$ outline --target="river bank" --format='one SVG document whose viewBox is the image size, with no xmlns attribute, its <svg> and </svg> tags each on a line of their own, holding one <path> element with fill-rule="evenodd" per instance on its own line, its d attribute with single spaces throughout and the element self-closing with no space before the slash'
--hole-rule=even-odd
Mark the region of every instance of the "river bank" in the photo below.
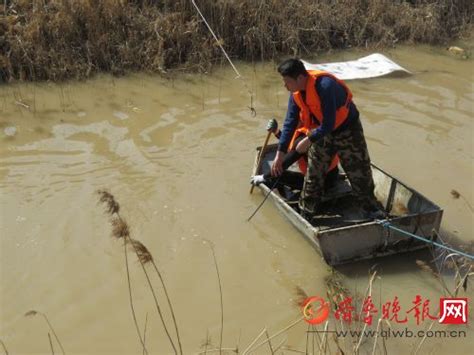
<svg viewBox="0 0 474 355">
<path fill-rule="evenodd" d="M 129 72 L 142 72 L 166 74 L 171 68 L 192 72 L 206 72 L 224 59 L 221 51 L 191 1 L 108 0 L 104 1 L 6 0 L 0 10 L 0 82 L 81 79 L 103 72 L 119 75 Z M 292 1 L 274 0 L 252 1 L 246 0 L 224 1 L 201 0 L 196 3 L 231 58 L 252 61 L 270 60 L 289 55 L 301 56 L 323 51 L 356 47 L 391 47 L 402 42 L 444 45 L 463 36 L 472 24 L 474 6 L 471 1 L 390 1 L 386 0 L 372 1 L 363 0 L 347 1 Z"/>
</svg>

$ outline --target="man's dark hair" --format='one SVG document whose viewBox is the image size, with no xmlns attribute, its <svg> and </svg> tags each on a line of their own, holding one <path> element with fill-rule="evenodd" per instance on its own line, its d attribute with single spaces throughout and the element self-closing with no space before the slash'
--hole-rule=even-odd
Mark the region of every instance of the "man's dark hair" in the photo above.
<svg viewBox="0 0 474 355">
<path fill-rule="evenodd" d="M 296 58 L 291 58 L 286 60 L 279 64 L 278 68 L 278 72 L 283 76 L 287 76 L 292 78 L 296 80 L 299 75 L 307 76 L 308 74 L 306 70 L 302 61 Z"/>
</svg>

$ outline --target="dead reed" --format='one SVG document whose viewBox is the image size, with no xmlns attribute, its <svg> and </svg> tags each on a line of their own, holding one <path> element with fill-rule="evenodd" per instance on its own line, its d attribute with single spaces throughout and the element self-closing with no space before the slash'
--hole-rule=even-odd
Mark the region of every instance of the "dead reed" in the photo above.
<svg viewBox="0 0 474 355">
<path fill-rule="evenodd" d="M 125 265 L 126 265 L 128 287 L 129 291 L 129 299 L 132 313 L 135 325 L 144 353 L 147 353 L 145 342 L 145 335 L 142 337 L 136 316 L 133 303 L 132 289 L 130 277 L 128 256 L 127 247 L 130 246 L 135 253 L 139 261 L 146 278 L 148 286 L 152 294 L 157 311 L 166 334 L 175 354 L 178 354 L 178 350 L 168 329 L 154 288 L 148 272 L 145 267 L 147 264 L 151 263 L 160 279 L 172 316 L 175 328 L 180 354 L 182 354 L 182 347 L 177 323 L 171 301 L 167 291 L 165 283 L 161 273 L 153 259 L 152 255 L 143 243 L 130 237 L 130 229 L 127 223 L 119 214 L 120 206 L 112 194 L 106 190 L 98 190 L 99 201 L 105 205 L 106 211 L 110 216 L 110 220 L 112 227 L 112 236 L 117 239 L 123 240 L 124 244 Z"/>
<path fill-rule="evenodd" d="M 135 310 L 133 301 L 133 297 L 131 281 L 130 274 L 128 257 L 127 246 L 127 239 L 124 239 L 124 244 L 123 242 L 124 247 L 125 263 L 126 267 L 127 283 L 129 294 L 129 303 L 130 305 L 133 318 L 137 333 L 138 336 L 143 349 L 143 352 L 145 355 L 148 354 L 147 348 L 146 348 L 144 336 L 142 337 Z"/>
<path fill-rule="evenodd" d="M 469 277 L 474 275 L 474 262 L 471 260 L 458 254 L 443 251 L 431 264 L 417 259 L 416 263 L 421 269 L 433 277 L 442 287 L 445 294 L 451 297 L 458 297 L 461 291 L 467 292 L 468 282 Z M 359 354 L 362 350 L 362 345 L 369 340 L 364 334 L 368 324 L 364 322 L 363 327 L 360 329 L 361 321 L 365 315 L 361 307 L 358 313 L 354 319 L 356 321 L 353 325 L 349 325 L 348 330 L 357 330 L 356 334 L 360 334 L 354 339 L 344 339 L 345 343 L 339 343 L 339 339 L 334 335 L 332 341 L 327 337 L 320 338 L 318 335 L 315 339 L 319 348 L 319 353 L 333 353 L 333 346 L 336 353 L 347 354 Z M 357 296 L 352 296 L 344 285 L 342 275 L 333 270 L 326 278 L 327 295 L 333 306 L 337 310 L 337 303 L 346 297 L 350 297 L 358 303 Z M 379 318 L 377 322 L 376 334 L 371 345 L 372 349 L 372 354 L 376 354 L 380 339 L 379 334 L 382 329 L 386 326 L 391 329 L 391 323 L 386 319 Z M 417 341 L 414 345 L 414 354 L 422 353 L 421 349 L 427 337 L 427 331 L 431 330 L 436 323 L 437 325 L 437 320 L 433 320 L 425 331 L 425 336 Z M 364 298 L 371 297 L 374 283 L 378 277 L 376 271 L 372 270 L 369 275 L 369 281 L 366 289 L 363 295 Z M 344 324 L 341 318 L 338 322 L 334 321 L 334 328 L 344 330 Z M 296 294 L 299 299 L 306 297 L 306 293 L 300 288 L 296 288 Z M 380 349 L 383 353 L 387 353 L 386 339 L 382 337 L 382 344 Z M 308 353 L 308 347 L 309 341 L 307 337 L 306 346 L 306 353 Z M 449 270 L 453 273 L 446 274 L 442 271 Z M 446 279 L 454 282 L 452 286 Z M 354 311 L 359 309 L 356 305 Z M 370 314 L 367 309 L 367 316 Z M 439 313 L 439 308 L 435 313 Z"/>
<path fill-rule="evenodd" d="M 357 354 L 358 348 L 350 346 L 344 348 L 339 344 L 339 340 L 335 337 L 331 340 L 325 332 L 322 339 L 314 326 L 308 324 L 308 330 L 305 347 L 305 351 L 299 350 L 294 347 L 286 345 L 287 339 L 283 339 L 277 346 L 272 346 L 271 341 L 283 335 L 291 329 L 299 324 L 304 320 L 304 316 L 298 318 L 285 327 L 270 336 L 266 328 L 263 329 L 257 337 L 255 337 L 242 353 L 243 355 L 260 352 L 256 351 L 268 343 L 271 354 L 277 353 L 278 350 L 285 350 L 294 353 L 315 354 L 317 350 L 320 354 L 332 353 L 331 344 L 333 342 L 339 354 L 350 353 Z M 326 277 L 327 294 L 333 305 L 336 305 L 338 301 L 350 295 L 349 291 L 342 285 L 342 276 L 337 271 L 332 270 L 330 275 Z M 295 286 L 295 297 L 293 302 L 299 311 L 301 311 L 301 307 L 309 296 L 303 288 Z M 370 296 L 375 276 L 375 272 L 371 274 L 367 291 Z M 325 322 L 323 330 L 328 331 L 329 321 Z M 265 334 L 267 339 L 260 342 L 257 341 Z M 359 346 L 362 339 L 358 338 Z"/>
<path fill-rule="evenodd" d="M 54 355 L 54 348 L 50 333 L 48 331 L 48 337 L 51 350 L 52 355 Z"/>
<path fill-rule="evenodd" d="M 209 330 L 207 329 L 206 333 L 206 337 L 202 344 L 201 343 L 201 348 L 205 348 L 204 349 L 200 354 L 207 354 L 208 351 L 208 347 L 212 345 L 212 340 L 209 334 Z"/>
<path fill-rule="evenodd" d="M 308 294 L 299 286 L 296 286 L 295 289 L 295 294 L 294 305 L 297 307 L 302 307 L 304 303 L 304 301 L 308 298 Z"/>
<path fill-rule="evenodd" d="M 474 269 L 474 260 L 464 255 L 442 249 L 444 250 L 432 250 L 433 256 L 432 267 L 428 270 L 417 262 L 421 268 L 431 273 L 440 283 L 443 287 L 446 293 L 455 298 L 461 288 L 465 291 L 467 290 L 469 277 L 474 275 L 474 272 L 470 272 Z M 457 249 L 464 254 L 474 254 L 474 242 L 472 241 L 466 243 L 452 238 L 449 242 L 458 244 Z M 441 243 L 447 244 L 444 237 L 437 231 L 433 229 L 433 232 Z M 454 283 L 454 288 L 451 289 L 446 286 L 445 277 L 451 279 Z M 446 275 L 448 270 L 451 274 Z"/>
<path fill-rule="evenodd" d="M 99 201 L 105 205 L 106 211 L 111 216 L 112 234 L 114 238 L 123 240 L 125 261 L 129 299 L 129 303 L 136 331 L 143 349 L 143 353 L 147 354 L 148 352 L 145 345 L 144 337 L 142 337 L 135 310 L 133 298 L 133 294 L 130 275 L 127 247 L 128 239 L 130 238 L 128 225 L 126 223 L 119 215 L 120 206 L 111 193 L 105 190 L 98 190 L 99 197 Z"/>
<path fill-rule="evenodd" d="M 246 355 L 254 352 L 258 349 L 264 345 L 268 343 L 273 339 L 285 333 L 289 330 L 302 322 L 304 318 L 304 315 L 303 317 L 299 317 L 293 322 L 288 325 L 263 341 L 255 345 L 256 341 L 266 332 L 265 328 L 252 342 L 242 354 L 242 355 Z M 276 349 L 283 345 L 284 344 L 281 344 L 276 347 L 274 351 L 276 352 L 277 351 Z"/>
<path fill-rule="evenodd" d="M 219 348 L 220 349 L 219 353 L 222 354 L 223 335 L 224 323 L 224 308 L 223 301 L 222 284 L 220 274 L 216 257 L 213 243 L 211 241 L 207 241 L 207 242 L 210 247 L 213 257 L 214 264 L 216 271 L 217 278 L 218 282 L 220 299 L 220 314 L 221 312 L 220 327 Z"/>
<path fill-rule="evenodd" d="M 439 282 L 446 294 L 448 294 L 452 297 L 457 297 L 462 288 L 463 292 L 467 292 L 468 282 L 469 277 L 474 275 L 472 271 L 474 268 L 474 261 L 455 253 L 451 253 L 446 250 L 442 250 L 433 260 L 432 265 L 429 265 L 423 261 L 417 260 L 417 265 L 424 271 L 430 274 Z M 414 353 L 415 355 L 419 353 L 422 346 L 427 338 L 427 331 L 425 331 L 425 335 L 418 343 Z M 445 278 L 448 278 L 454 281 L 452 288 L 448 288 Z M 431 330 L 434 325 L 438 322 L 434 319 L 430 324 L 427 330 Z M 445 270 L 454 270 L 454 275 L 445 275 Z M 439 233 L 435 231 L 437 238 L 444 242 Z M 439 313 L 439 306 L 437 310 L 435 313 Z M 457 192 L 453 189 L 452 193 L 455 198 L 453 191 Z"/>
<path fill-rule="evenodd" d="M 138 258 L 143 265 L 148 264 L 146 263 L 151 263 L 160 281 L 166 299 L 170 310 L 177 337 L 178 344 L 181 354 L 182 352 L 182 345 L 177 322 L 173 306 L 162 274 L 154 260 L 151 253 L 148 250 L 142 243 L 136 240 L 132 240 L 132 245 L 136 253 Z"/>
<path fill-rule="evenodd" d="M 456 190 L 452 189 L 451 191 L 451 195 L 454 199 L 458 199 L 461 198 L 464 202 L 471 212 L 472 213 L 474 213 L 474 209 L 473 207 L 467 199 Z"/>
<path fill-rule="evenodd" d="M 177 0 L 82 0 L 7 0 L 0 9 L 0 81 L 23 80 L 59 80 L 89 77 L 101 71 L 119 75 L 127 72 L 142 71 L 166 74 L 168 70 L 180 67 L 192 71 L 205 72 L 222 58 L 222 53 L 190 1 Z M 473 2 L 468 0 L 402 0 L 394 1 L 340 0 L 336 1 L 310 0 L 237 0 L 231 1 L 199 0 L 199 7 L 230 57 L 247 60 L 267 60 L 289 55 L 302 55 L 339 48 L 362 46 L 392 46 L 399 42 L 438 44 L 444 44 L 463 35 L 471 25 L 474 11 Z"/>
<path fill-rule="evenodd" d="M 3 341 L 0 339 L 0 344 L 1 344 L 6 355 L 9 355 L 8 349 L 7 348 Z"/>
<path fill-rule="evenodd" d="M 45 321 L 53 334 L 58 344 L 61 349 L 62 354 L 64 355 L 65 353 L 64 349 L 53 327 L 48 318 L 44 313 L 34 310 L 31 310 L 27 312 L 26 311 L 25 316 L 28 317 L 38 315 L 42 316 Z M 50 341 L 50 345 L 53 350 L 53 347 L 50 336 L 49 332 L 48 331 L 48 336 Z M 54 349 L 53 352 L 54 354 Z"/>
<path fill-rule="evenodd" d="M 369 351 L 366 349 L 362 350 L 362 345 L 369 340 L 365 334 L 368 325 L 365 321 L 363 322 L 364 317 L 370 316 L 369 310 L 365 311 L 361 301 L 363 299 L 371 298 L 375 280 L 381 278 L 377 276 L 377 271 L 371 269 L 368 276 L 368 281 L 366 289 L 363 295 L 357 296 L 356 292 L 351 293 L 344 285 L 343 275 L 331 268 L 329 275 L 325 279 L 327 296 L 334 311 L 337 311 L 340 302 L 348 298 L 355 302 L 353 311 L 354 313 L 353 321 L 346 324 L 343 317 L 333 321 L 327 321 L 323 324 L 319 325 L 308 325 L 308 333 L 306 338 L 305 351 L 286 346 L 285 345 L 284 350 L 306 354 L 326 354 L 330 353 L 345 354 L 356 354 Z M 308 297 L 306 292 L 300 287 L 295 287 L 296 304 L 300 310 L 302 302 Z M 344 338 L 342 343 L 335 333 L 330 338 L 328 331 L 330 325 L 333 326 L 335 331 L 346 331 L 350 334 L 359 334 Z M 373 339 L 372 350 L 372 354 L 376 354 L 378 335 Z M 379 319 L 377 325 L 377 332 L 382 328 L 384 323 L 389 323 L 385 320 Z M 384 338 L 382 338 L 383 343 L 382 346 L 386 353 L 386 346 Z M 323 332 L 321 337 L 319 332 Z"/>
<path fill-rule="evenodd" d="M 146 336 L 148 321 L 148 313 L 146 313 L 145 320 L 144 328 L 143 337 L 144 344 L 146 344 Z M 145 347 L 143 349 L 143 353 L 141 354 L 145 355 Z"/>
</svg>

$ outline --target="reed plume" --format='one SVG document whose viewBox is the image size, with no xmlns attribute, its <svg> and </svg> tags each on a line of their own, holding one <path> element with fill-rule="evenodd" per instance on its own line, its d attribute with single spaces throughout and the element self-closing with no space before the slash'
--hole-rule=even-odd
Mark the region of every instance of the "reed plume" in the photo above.
<svg viewBox="0 0 474 355">
<path fill-rule="evenodd" d="M 130 246 L 135 253 L 139 261 L 146 278 L 150 290 L 152 294 L 157 311 L 166 334 L 175 354 L 179 354 L 167 326 L 153 286 L 145 265 L 151 262 L 160 279 L 169 305 L 178 339 L 179 353 L 182 354 L 182 348 L 177 323 L 168 293 L 162 276 L 157 267 L 149 250 L 139 241 L 131 238 L 129 226 L 119 213 L 120 209 L 120 205 L 112 194 L 106 190 L 101 189 L 97 191 L 99 195 L 99 201 L 105 205 L 106 211 L 110 216 L 110 220 L 112 227 L 112 236 L 117 239 L 122 239 L 124 243 L 125 264 L 126 264 L 130 303 L 136 329 L 145 353 L 147 353 L 144 340 L 142 337 L 134 309 L 133 304 L 128 259 L 127 246 Z"/>
<path fill-rule="evenodd" d="M 124 239 L 125 243 L 128 239 L 129 235 L 130 235 L 128 226 L 126 222 L 121 218 L 120 218 L 115 217 L 111 219 L 112 231 L 112 236 L 118 239 Z"/>
<path fill-rule="evenodd" d="M 110 214 L 110 215 L 117 214 L 119 213 L 120 209 L 118 202 L 117 202 L 112 194 L 106 190 L 99 190 L 97 191 L 100 197 L 99 200 L 102 203 L 106 206 L 106 212 Z"/>
<path fill-rule="evenodd" d="M 294 302 L 295 306 L 300 307 L 302 307 L 305 301 L 308 297 L 307 293 L 299 286 L 295 286 L 295 293 L 296 297 L 294 300 Z"/>
<path fill-rule="evenodd" d="M 35 310 L 31 310 L 27 312 L 26 311 L 25 316 L 28 317 L 39 315 L 42 316 L 44 320 L 45 320 L 54 336 L 57 342 L 60 347 L 63 354 L 64 355 L 65 353 L 64 349 L 61 342 L 48 318 L 44 313 Z M 49 337 L 49 332 L 48 335 Z"/>
<path fill-rule="evenodd" d="M 113 195 L 109 192 L 105 190 L 98 190 L 97 192 L 99 196 L 99 201 L 105 205 L 107 213 L 111 216 L 112 236 L 118 239 L 122 239 L 124 243 L 124 252 L 129 299 L 129 303 L 136 331 L 143 350 L 144 354 L 148 354 L 144 340 L 142 337 L 136 314 L 134 305 L 132 288 L 130 274 L 128 258 L 127 245 L 129 237 L 129 228 L 125 221 L 120 217 L 119 212 L 120 208 Z"/>
<path fill-rule="evenodd" d="M 458 199 L 461 198 L 470 210 L 472 214 L 474 211 L 473 207 L 467 199 L 456 190 L 452 189 L 450 193 L 454 199 Z"/>
<path fill-rule="evenodd" d="M 452 197 L 455 199 L 459 199 L 461 195 L 460 194 L 457 190 L 452 189 L 450 193 L 451 193 Z"/>
<path fill-rule="evenodd" d="M 129 240 L 131 240 L 131 244 L 140 262 L 145 265 L 148 263 L 153 262 L 153 258 L 151 254 L 148 250 L 140 241 L 132 239 Z"/>
</svg>

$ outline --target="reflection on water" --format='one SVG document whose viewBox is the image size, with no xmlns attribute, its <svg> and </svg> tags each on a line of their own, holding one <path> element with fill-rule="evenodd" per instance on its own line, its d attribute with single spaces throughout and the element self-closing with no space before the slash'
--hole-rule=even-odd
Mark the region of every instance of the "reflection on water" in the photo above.
<svg viewBox="0 0 474 355">
<path fill-rule="evenodd" d="M 239 64 L 254 92 L 257 117 L 251 117 L 248 92 L 229 70 L 221 70 L 209 77 L 184 75 L 170 80 L 142 75 L 118 79 L 103 76 L 85 83 L 12 85 L 0 88 L 0 182 L 1 310 L 0 337 L 13 353 L 50 352 L 42 320 L 22 317 L 27 310 L 36 309 L 48 314 L 69 354 L 136 353 L 140 350 L 129 310 L 121 244 L 109 238 L 110 228 L 94 191 L 107 187 L 121 203 L 121 212 L 130 225 L 132 236 L 145 244 L 163 270 L 175 307 L 186 352 L 197 352 L 209 331 L 214 345 L 218 344 L 220 318 L 218 285 L 208 241 L 214 244 L 222 280 L 225 324 L 224 346 L 244 348 L 266 326 L 271 334 L 292 322 L 299 314 L 293 303 L 295 285 L 302 287 L 310 294 L 325 295 L 324 277 L 330 273 L 327 266 L 271 204 L 267 204 L 250 223 L 244 222 L 263 197 L 258 193 L 248 194 L 254 147 L 264 142 L 266 120 L 274 115 L 282 121 L 288 96 L 272 64 L 252 66 Z M 416 74 L 410 77 L 386 78 L 350 82 L 357 103 L 361 111 L 372 160 L 444 208 L 443 232 L 455 240 L 472 241 L 472 214 L 461 199 L 454 200 L 449 193 L 454 188 L 473 206 L 473 120 L 472 60 L 464 61 L 424 48 L 401 48 L 385 54 Z M 415 266 L 415 259 L 428 257 L 419 253 L 341 267 L 348 288 L 365 288 L 368 266 L 378 263 L 384 299 L 398 296 L 406 308 L 418 292 L 435 303 L 442 289 Z M 149 311 L 147 343 L 152 352 L 167 353 L 166 338 L 155 315 L 139 266 L 133 260 L 131 270 L 139 319 L 143 322 Z M 467 340 L 439 339 L 425 342 L 425 351 L 432 353 L 467 353 Z M 307 341 L 304 324 L 287 332 L 288 343 L 297 347 Z M 387 341 L 388 349 L 408 353 L 412 343 Z M 353 59 L 367 53 L 346 52 L 325 60 Z"/>
</svg>

